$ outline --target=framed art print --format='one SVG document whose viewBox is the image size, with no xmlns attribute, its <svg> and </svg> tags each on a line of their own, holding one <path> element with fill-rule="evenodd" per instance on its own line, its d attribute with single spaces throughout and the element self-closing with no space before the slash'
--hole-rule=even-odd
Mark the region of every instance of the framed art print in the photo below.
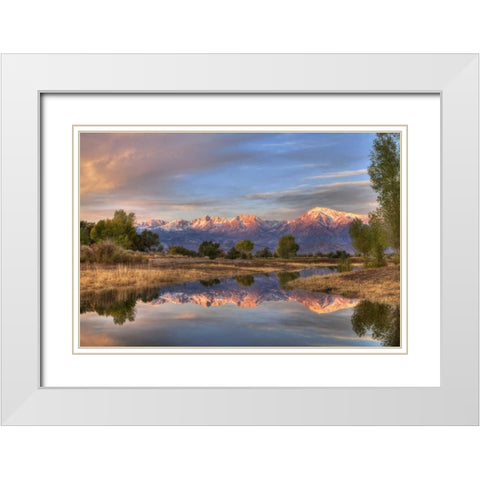
<svg viewBox="0 0 480 480">
<path fill-rule="evenodd" d="M 478 57 L 471 55 L 198 55 L 184 56 L 8 55 L 3 57 L 3 120 L 2 285 L 3 423 L 18 424 L 468 424 L 478 423 L 478 183 Z"/>
<path fill-rule="evenodd" d="M 406 217 L 407 130 L 405 126 L 349 127 L 282 126 L 222 126 L 144 127 L 73 126 L 74 196 L 74 247 L 73 280 L 74 286 L 73 353 L 248 353 L 407 353 L 407 315 L 400 316 L 401 166 L 404 170 L 404 208 Z M 385 217 L 377 227 L 374 218 L 381 211 L 368 174 L 370 149 L 380 149 L 390 148 L 392 166 L 382 159 L 376 168 L 385 180 L 380 187 L 385 196 L 393 196 L 388 231 Z M 339 287 L 329 283 L 319 290 L 318 281 L 328 278 L 330 282 L 347 281 L 350 287 Z M 379 257 L 375 256 L 377 242 L 392 243 L 378 249 Z M 395 170 L 396 180 L 391 186 L 390 166 Z"/>
</svg>

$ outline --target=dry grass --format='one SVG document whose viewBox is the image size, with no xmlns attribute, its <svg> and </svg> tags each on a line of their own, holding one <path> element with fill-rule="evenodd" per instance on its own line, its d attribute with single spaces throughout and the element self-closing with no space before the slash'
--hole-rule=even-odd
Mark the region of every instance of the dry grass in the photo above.
<svg viewBox="0 0 480 480">
<path fill-rule="evenodd" d="M 129 287 L 160 286 L 172 283 L 172 272 L 161 269 L 136 266 L 119 265 L 113 267 L 99 266 L 98 265 L 88 268 L 82 268 L 80 274 L 80 287 L 82 292 L 97 290 L 107 289 L 115 287 Z M 189 279 L 180 274 L 180 281 L 186 281 Z"/>
<path fill-rule="evenodd" d="M 220 259 L 212 260 L 201 258 L 169 257 L 165 256 L 151 259 L 149 265 L 82 265 L 80 272 L 80 286 L 82 293 L 107 289 L 129 287 L 129 288 L 158 287 L 173 284 L 199 280 L 230 277 L 241 275 L 267 273 L 282 271 L 293 271 L 315 266 L 336 265 L 336 260 L 326 259 L 297 258 L 289 260 L 279 259 L 266 259 L 232 260 Z"/>
<path fill-rule="evenodd" d="M 317 292 L 325 292 L 340 295 L 349 298 L 355 298 L 377 302 L 387 303 L 393 305 L 398 305 L 400 301 L 400 266 L 388 266 L 380 268 L 364 269 L 356 271 L 320 276 L 314 276 L 306 278 L 300 278 L 288 283 L 292 287 Z"/>
</svg>

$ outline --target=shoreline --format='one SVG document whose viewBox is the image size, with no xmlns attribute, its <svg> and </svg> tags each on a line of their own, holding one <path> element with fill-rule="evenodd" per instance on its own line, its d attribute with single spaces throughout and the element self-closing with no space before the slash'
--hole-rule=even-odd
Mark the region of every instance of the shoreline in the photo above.
<svg viewBox="0 0 480 480">
<path fill-rule="evenodd" d="M 115 265 L 93 264 L 86 265 L 82 264 L 80 270 L 80 289 L 82 294 L 117 288 L 137 288 L 160 287 L 173 284 L 201 280 L 207 280 L 249 275 L 287 271 L 291 272 L 309 268 L 336 267 L 338 260 L 327 258 L 259 259 L 233 260 L 219 259 L 211 260 L 202 258 L 167 257 L 151 259 L 148 265 L 129 265 L 121 264 Z M 353 265 L 362 264 L 360 260 L 353 259 Z"/>
<path fill-rule="evenodd" d="M 400 265 L 391 265 L 383 267 L 363 269 L 349 272 L 337 273 L 321 276 L 317 275 L 305 278 L 301 278 L 288 282 L 289 287 L 300 289 L 313 292 L 323 292 L 342 296 L 348 298 L 356 298 L 373 302 L 386 303 L 390 305 L 399 305 L 400 301 Z"/>
</svg>

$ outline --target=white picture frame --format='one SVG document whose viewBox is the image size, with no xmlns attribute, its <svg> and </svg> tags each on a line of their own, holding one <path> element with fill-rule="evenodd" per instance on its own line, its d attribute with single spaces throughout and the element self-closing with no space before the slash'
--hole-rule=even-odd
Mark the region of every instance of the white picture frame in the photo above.
<svg viewBox="0 0 480 480">
<path fill-rule="evenodd" d="M 478 425 L 478 54 L 438 55 L 371 55 L 70 55 L 2 55 L 2 423 L 8 425 Z M 441 387 L 379 388 L 54 388 L 41 386 L 41 217 L 41 127 L 40 96 L 46 92 L 165 93 L 436 93 L 441 94 L 441 172 Z"/>
</svg>

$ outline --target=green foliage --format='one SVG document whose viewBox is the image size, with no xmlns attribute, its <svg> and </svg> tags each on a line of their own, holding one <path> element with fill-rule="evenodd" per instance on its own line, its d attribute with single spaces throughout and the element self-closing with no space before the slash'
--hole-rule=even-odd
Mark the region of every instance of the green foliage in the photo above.
<svg viewBox="0 0 480 480">
<path fill-rule="evenodd" d="M 279 240 L 278 246 L 276 250 L 277 255 L 282 258 L 287 258 L 294 257 L 299 249 L 299 245 L 295 242 L 295 238 L 290 235 L 284 235 Z"/>
<path fill-rule="evenodd" d="M 80 313 L 84 313 L 94 311 L 99 315 L 113 317 L 113 323 L 117 325 L 123 325 L 127 320 L 131 322 L 135 321 L 135 306 L 138 299 L 146 303 L 158 297 L 158 288 L 148 288 L 138 292 L 121 289 L 103 290 L 99 292 L 90 292 L 81 294 L 80 303 Z"/>
<path fill-rule="evenodd" d="M 273 255 L 269 248 L 267 247 L 266 247 L 261 250 L 257 251 L 254 255 L 255 257 L 260 258 L 271 258 Z"/>
<path fill-rule="evenodd" d="M 241 257 L 241 254 L 234 248 L 236 247 L 233 247 L 227 252 L 226 257 L 228 259 L 237 259 Z"/>
<path fill-rule="evenodd" d="M 356 251 L 363 255 L 365 260 L 366 267 L 380 267 L 386 265 L 385 250 L 389 247 L 388 233 L 388 229 L 378 210 L 369 214 L 369 225 L 364 224 L 359 220 L 354 220 L 350 226 L 349 232 L 352 242 L 352 244 Z"/>
<path fill-rule="evenodd" d="M 207 256 L 211 259 L 214 259 L 222 255 L 222 250 L 220 249 L 220 245 L 219 243 L 215 243 L 212 241 L 205 241 L 200 244 L 198 251 L 199 256 Z"/>
<path fill-rule="evenodd" d="M 328 258 L 332 258 L 336 259 L 341 258 L 347 258 L 351 256 L 349 253 L 344 250 L 337 250 L 334 252 L 329 252 L 327 255 Z"/>
<path fill-rule="evenodd" d="M 172 255 L 180 255 L 185 256 L 194 257 L 198 256 L 197 252 L 188 249 L 182 246 L 171 245 L 169 249 L 169 253 Z"/>
<path fill-rule="evenodd" d="M 368 171 L 370 177 L 373 190 L 377 193 L 377 200 L 380 206 L 376 214 L 383 219 L 387 234 L 388 244 L 392 246 L 397 253 L 400 247 L 400 135 L 397 133 L 378 133 L 374 139 L 372 149 L 370 153 L 370 164 Z"/>
<path fill-rule="evenodd" d="M 377 212 L 369 214 L 370 238 L 370 250 L 371 258 L 369 261 L 369 266 L 378 267 L 384 266 L 387 264 L 385 256 L 385 251 L 389 245 L 387 229 L 386 229 L 384 221 Z"/>
<path fill-rule="evenodd" d="M 81 220 L 80 223 L 80 241 L 81 245 L 90 245 L 92 242 L 90 235 L 91 231 L 95 225 L 96 224 L 92 222 L 88 222 Z"/>
<path fill-rule="evenodd" d="M 100 220 L 90 231 L 90 237 L 92 241 L 96 243 L 100 241 L 109 239 L 118 245 L 126 249 L 134 248 L 137 235 L 134 225 L 135 219 L 135 214 L 132 212 L 128 214 L 123 210 L 115 211 L 113 219 Z"/>
<path fill-rule="evenodd" d="M 353 329 L 356 334 L 361 337 L 371 330 L 373 339 L 380 340 L 386 346 L 400 346 L 400 309 L 398 305 L 394 307 L 383 303 L 378 303 L 367 301 L 363 301 L 354 307 L 354 312 L 351 319 Z"/>
<path fill-rule="evenodd" d="M 159 252 L 163 252 L 163 247 L 159 241 L 159 235 L 149 230 L 142 230 L 141 234 L 137 234 L 135 238 L 133 243 L 134 243 L 133 247 L 137 250 L 142 251 L 149 251 L 153 249 Z"/>
<path fill-rule="evenodd" d="M 251 256 L 251 252 L 254 248 L 254 244 L 251 240 L 247 239 L 244 239 L 236 243 L 235 248 L 241 255 L 243 259 L 243 257 L 250 258 Z"/>
<path fill-rule="evenodd" d="M 349 229 L 349 233 L 352 243 L 353 248 L 359 253 L 365 256 L 367 256 L 370 251 L 371 247 L 370 242 L 370 227 L 362 222 L 360 219 L 354 219 L 350 225 Z"/>
<path fill-rule="evenodd" d="M 300 274 L 297 272 L 280 272 L 276 274 L 279 282 L 279 286 L 283 289 L 287 289 L 292 287 L 289 287 L 288 282 L 292 281 L 300 277 Z"/>
<path fill-rule="evenodd" d="M 255 281 L 253 276 L 251 275 L 242 275 L 244 276 L 239 276 L 235 277 L 236 282 L 241 285 L 244 286 L 248 287 L 251 286 L 254 282 Z"/>
</svg>

